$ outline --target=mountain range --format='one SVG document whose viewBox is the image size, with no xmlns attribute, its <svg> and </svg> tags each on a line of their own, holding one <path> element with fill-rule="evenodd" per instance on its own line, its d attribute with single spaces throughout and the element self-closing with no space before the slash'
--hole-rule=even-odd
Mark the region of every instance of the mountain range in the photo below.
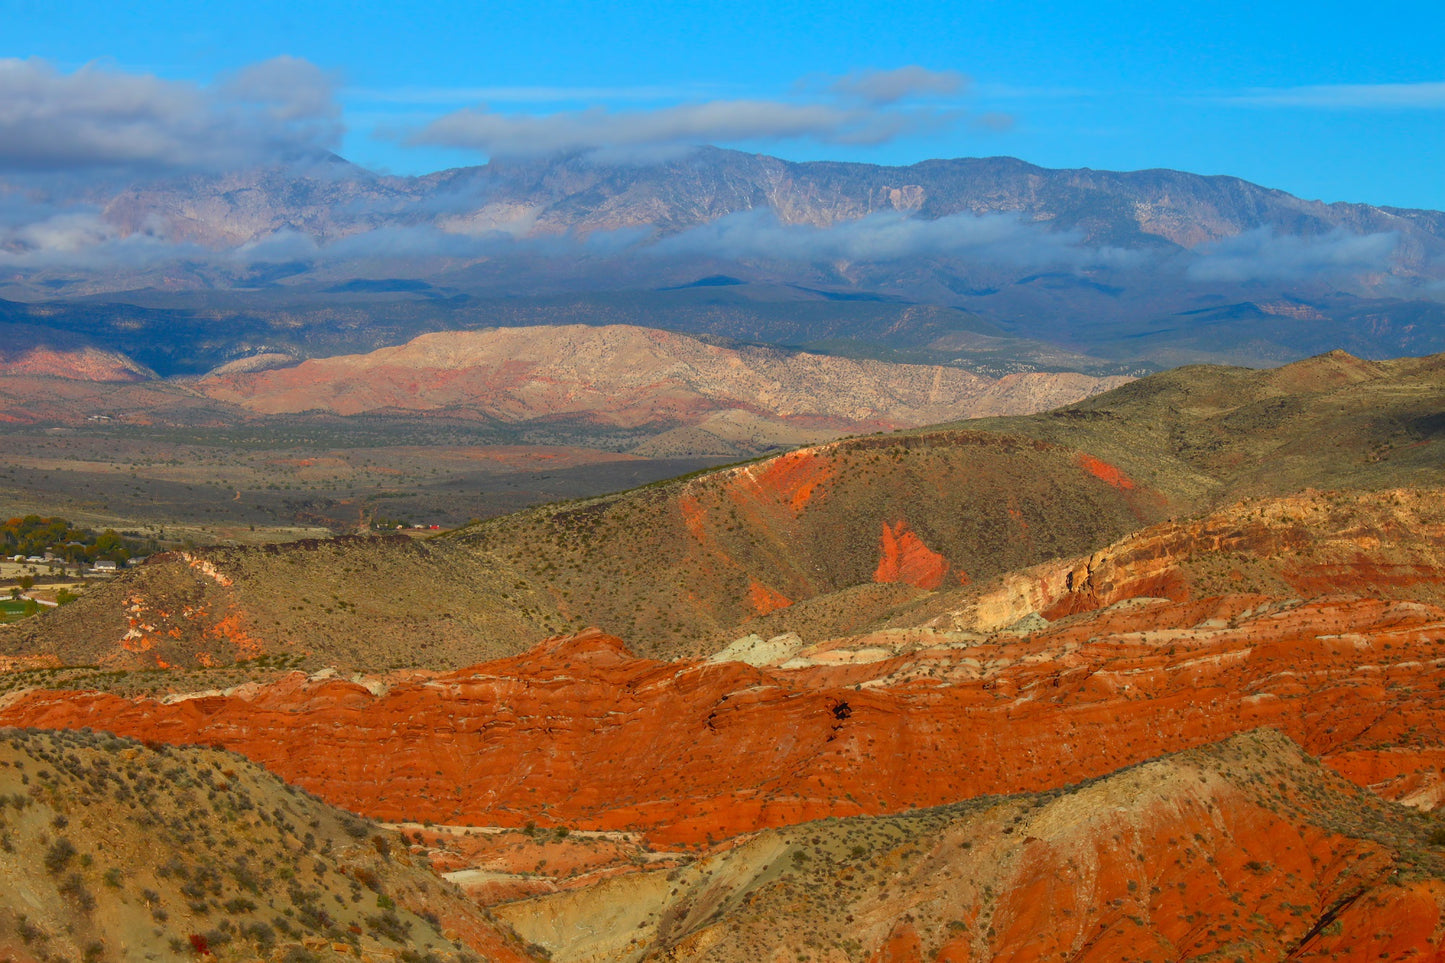
<svg viewBox="0 0 1445 963">
<path fill-rule="evenodd" d="M 342 161 L 98 187 L 85 196 L 34 198 L 58 213 L 44 237 L 75 231 L 62 256 L 20 231 L 4 241 L 6 320 L 80 336 L 95 347 L 121 351 L 163 374 L 196 372 L 277 349 L 303 357 L 370 350 L 429 331 L 545 323 L 622 323 L 848 353 L 909 352 L 919 360 L 1004 366 L 999 371 L 1087 365 L 1161 366 L 1190 361 L 1279 363 L 1338 347 L 1369 358 L 1445 350 L 1439 291 L 1445 272 L 1445 216 L 1438 212 L 1307 201 L 1231 178 L 1162 171 L 1047 170 L 1008 158 L 929 161 L 903 168 L 779 159 L 708 148 L 652 163 L 608 164 L 584 156 L 491 164 L 412 178 L 377 176 Z"/>
</svg>

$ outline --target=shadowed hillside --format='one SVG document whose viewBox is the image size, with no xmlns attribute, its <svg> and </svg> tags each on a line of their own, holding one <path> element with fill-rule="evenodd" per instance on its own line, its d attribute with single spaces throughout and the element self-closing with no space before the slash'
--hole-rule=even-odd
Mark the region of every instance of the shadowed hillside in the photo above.
<svg viewBox="0 0 1445 963">
<path fill-rule="evenodd" d="M 656 645 L 723 631 L 744 619 L 851 586 L 881 584 L 888 597 L 972 582 L 1038 560 L 1077 552 L 1161 516 L 1163 500 L 1075 450 L 1003 435 L 962 431 L 853 439 L 649 489 L 514 515 L 465 530 L 453 539 L 487 557 L 515 566 L 530 584 L 546 585 L 565 620 L 599 624 L 635 640 L 650 655 Z"/>
</svg>

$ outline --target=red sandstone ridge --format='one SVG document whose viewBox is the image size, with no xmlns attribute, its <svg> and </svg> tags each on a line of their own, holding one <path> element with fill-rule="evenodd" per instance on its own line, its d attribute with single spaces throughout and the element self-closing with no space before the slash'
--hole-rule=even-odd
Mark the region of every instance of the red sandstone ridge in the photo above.
<svg viewBox="0 0 1445 963">
<path fill-rule="evenodd" d="M 895 525 L 883 524 L 880 542 L 880 559 L 872 580 L 878 583 L 905 583 L 924 590 L 933 590 L 941 585 L 950 565 L 942 555 L 929 549 L 904 521 L 900 520 Z"/>
<path fill-rule="evenodd" d="M 76 348 L 56 348 L 45 346 L 35 346 L 20 350 L 0 347 L 0 377 L 34 376 L 97 382 L 139 382 L 156 378 L 156 374 L 123 354 L 88 347 Z"/>
<path fill-rule="evenodd" d="M 1261 726 L 1276 727 L 1349 775 L 1388 773 L 1380 790 L 1429 805 L 1444 799 L 1445 708 L 1436 695 L 1445 679 L 1445 610 L 1421 604 L 1340 599 L 1294 604 L 1242 597 L 1106 610 L 1019 640 L 960 645 L 957 637 L 918 630 L 911 654 L 878 659 L 875 639 L 860 639 L 860 659 L 850 663 L 835 646 L 826 655 L 835 664 L 784 672 L 733 663 L 666 663 L 633 658 L 617 640 L 595 632 L 549 643 L 528 654 L 373 692 L 358 683 L 295 677 L 288 683 L 165 703 L 90 693 L 29 692 L 11 698 L 0 714 L 2 725 L 102 728 L 142 738 L 231 747 L 335 804 L 387 820 L 519 825 L 529 820 L 595 829 L 638 829 L 661 841 L 699 841 L 826 816 L 890 812 L 987 794 L 1047 789 Z M 1413 763 L 1418 778 L 1403 784 L 1393 774 Z M 1373 753 L 1381 767 L 1362 764 Z"/>
</svg>

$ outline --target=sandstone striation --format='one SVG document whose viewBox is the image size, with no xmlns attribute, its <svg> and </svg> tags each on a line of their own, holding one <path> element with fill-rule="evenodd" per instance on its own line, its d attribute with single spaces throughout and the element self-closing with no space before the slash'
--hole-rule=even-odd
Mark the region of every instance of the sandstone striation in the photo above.
<svg viewBox="0 0 1445 963">
<path fill-rule="evenodd" d="M 18 693 L 0 711 L 0 724 L 51 727 L 98 727 L 141 738 L 227 746 L 338 805 L 387 820 L 519 826 L 529 821 L 602 830 L 636 830 L 666 844 L 696 843 L 823 816 L 894 812 L 987 794 L 1050 789 L 1262 726 L 1278 728 L 1333 766 L 1390 794 L 1432 805 L 1444 798 L 1445 711 L 1435 694 L 1445 677 L 1445 609 L 1415 603 L 1336 598 L 1295 603 L 1242 596 L 1107 608 L 1030 635 L 969 640 L 954 633 L 919 629 L 912 646 L 862 659 L 790 670 L 754 667 L 740 662 L 664 663 L 630 657 L 619 640 L 594 632 L 552 641 L 525 655 L 413 681 L 395 680 L 382 692 L 343 679 L 294 677 L 233 693 L 157 701 L 93 693 Z M 876 650 L 881 643 L 864 636 L 855 645 Z"/>
<path fill-rule="evenodd" d="M 950 609 L 929 623 L 942 629 L 995 631 L 1035 612 L 1050 620 L 1145 596 L 1182 601 L 1203 596 L 1251 591 L 1280 596 L 1307 597 L 1331 592 L 1445 603 L 1445 493 L 1435 489 L 1396 489 L 1379 492 L 1306 492 L 1275 499 L 1251 499 L 1193 519 L 1150 526 L 1088 556 L 1048 562 L 1005 575 L 973 591 L 931 601 L 930 606 Z"/>
</svg>

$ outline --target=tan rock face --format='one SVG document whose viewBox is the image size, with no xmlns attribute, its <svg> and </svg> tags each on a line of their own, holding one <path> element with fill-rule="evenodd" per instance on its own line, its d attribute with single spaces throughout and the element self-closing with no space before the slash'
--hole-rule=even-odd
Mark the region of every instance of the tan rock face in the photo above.
<svg viewBox="0 0 1445 963">
<path fill-rule="evenodd" d="M 958 368 L 894 364 L 755 348 L 726 349 L 672 333 L 628 326 L 569 325 L 423 335 L 404 345 L 367 354 L 317 359 L 289 368 L 215 376 L 196 386 L 207 396 L 263 414 L 327 411 L 348 415 L 381 410 L 460 411 L 512 421 L 561 415 L 586 416 L 602 423 L 630 426 L 659 422 L 693 423 L 710 413 L 736 409 L 787 420 L 814 421 L 821 427 L 875 430 L 927 424 L 965 417 L 1033 412 L 1079 400 L 1130 380 L 1119 377 L 1098 379 L 1078 375 L 1028 374 L 993 380 Z"/>
<path fill-rule="evenodd" d="M 1334 592 L 1445 603 L 1441 590 L 1445 562 L 1445 499 L 1439 491 L 1402 489 L 1373 493 L 1307 492 L 1285 498 L 1247 501 L 1195 519 L 1146 527 L 1089 556 L 1048 562 L 1005 575 L 960 599 L 960 606 L 930 623 L 936 628 L 993 631 L 1035 612 L 1052 620 L 1140 597 L 1179 600 L 1236 592 L 1240 586 L 1281 596 L 1308 597 Z"/>
</svg>

